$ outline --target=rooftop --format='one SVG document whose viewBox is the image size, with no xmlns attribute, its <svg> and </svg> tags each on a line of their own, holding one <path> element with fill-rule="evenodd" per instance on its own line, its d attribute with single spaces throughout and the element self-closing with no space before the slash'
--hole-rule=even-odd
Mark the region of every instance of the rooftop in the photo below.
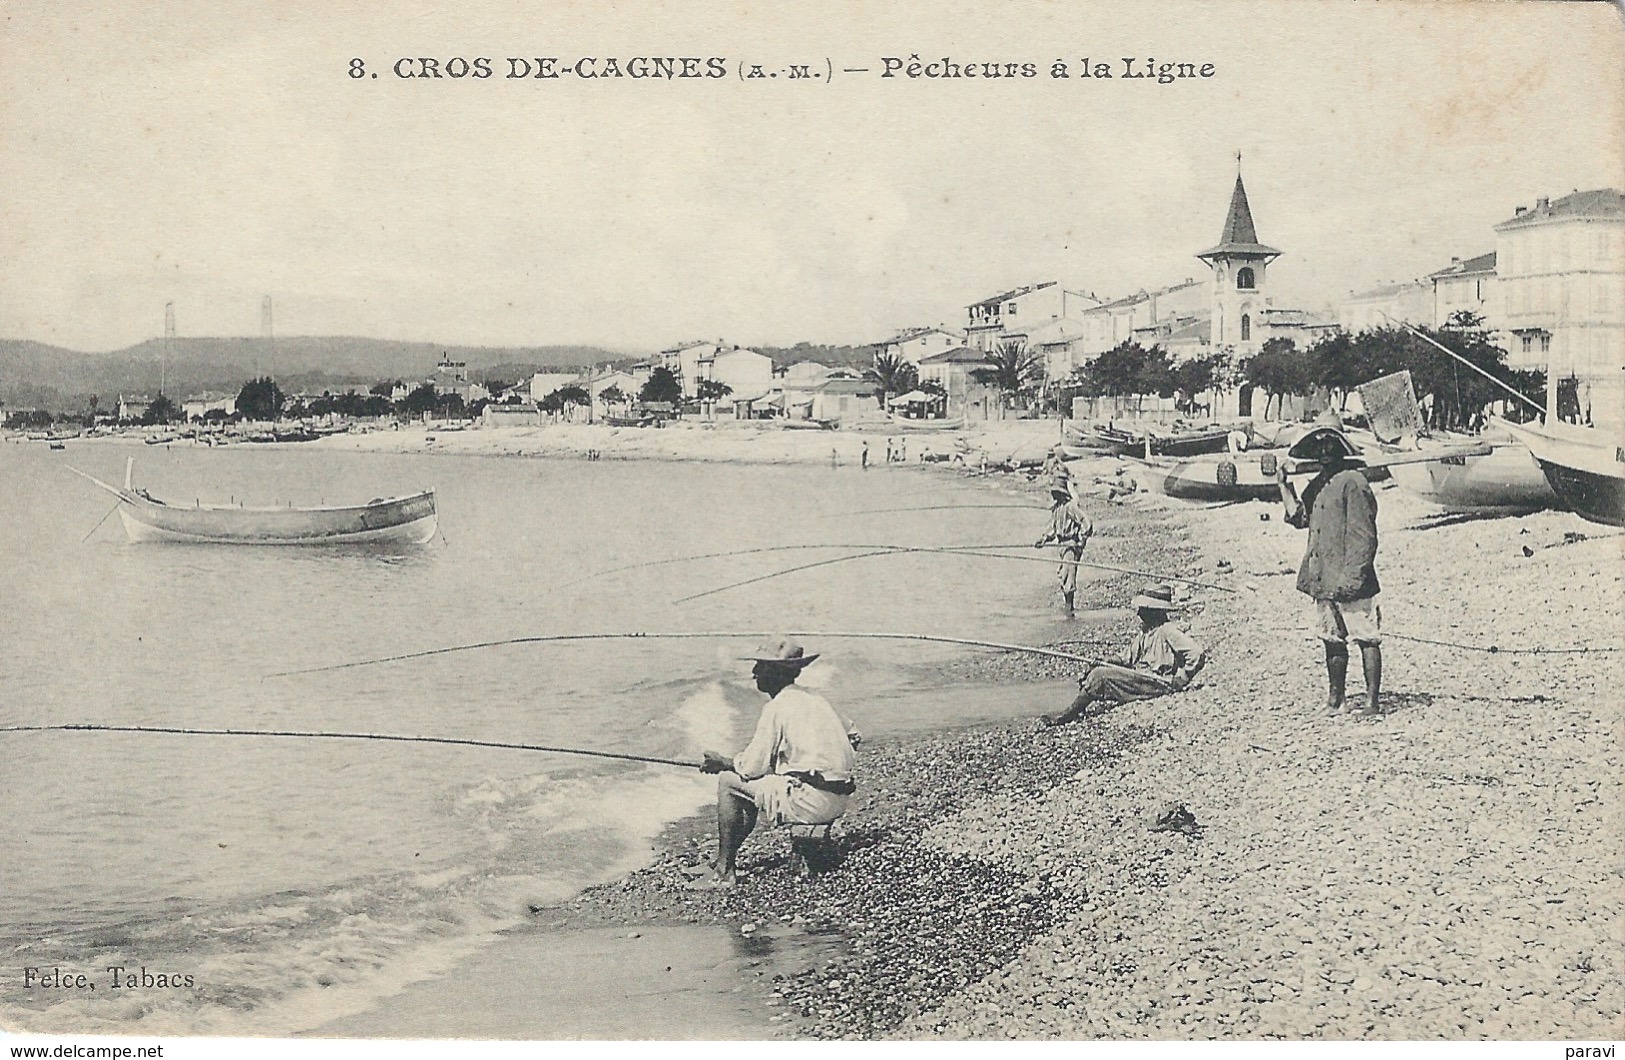
<svg viewBox="0 0 1625 1060">
<path fill-rule="evenodd" d="M 1586 191 L 1577 191 L 1556 200 L 1541 198 L 1530 208 L 1519 207 L 1513 217 L 1494 226 L 1497 231 L 1562 218 L 1625 218 L 1625 195 L 1616 189 L 1606 188 Z"/>
<path fill-rule="evenodd" d="M 1198 254 L 1199 258 L 1226 256 L 1259 257 L 1277 257 L 1281 252 L 1259 242 L 1242 178 L 1238 171 L 1229 208 L 1219 244 Z"/>
<path fill-rule="evenodd" d="M 1429 274 L 1427 278 L 1434 279 L 1478 273 L 1486 273 L 1495 271 L 1497 258 L 1495 250 L 1469 259 L 1454 259 L 1449 266 Z"/>
<path fill-rule="evenodd" d="M 970 304 L 967 309 L 982 306 L 993 306 L 1018 297 L 1054 286 L 1058 281 L 1047 282 L 1023 287 L 1007 291 L 995 296 Z"/>
<path fill-rule="evenodd" d="M 970 347 L 962 346 L 925 356 L 920 360 L 920 365 L 961 364 L 986 364 L 988 360 L 988 352 Z"/>
</svg>

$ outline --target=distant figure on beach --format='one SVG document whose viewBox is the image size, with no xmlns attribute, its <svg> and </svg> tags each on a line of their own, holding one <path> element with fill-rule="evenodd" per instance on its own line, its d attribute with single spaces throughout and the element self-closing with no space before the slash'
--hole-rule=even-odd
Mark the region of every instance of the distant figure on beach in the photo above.
<svg viewBox="0 0 1625 1060">
<path fill-rule="evenodd" d="M 907 459 L 907 443 L 906 438 L 901 438 L 899 442 L 897 457 L 898 462 L 906 463 Z"/>
<path fill-rule="evenodd" d="M 889 465 L 894 459 L 893 439 L 889 437 L 886 440 L 886 451 L 885 455 L 886 461 Z"/>
<path fill-rule="evenodd" d="M 862 443 L 860 453 L 860 468 L 867 471 L 869 464 L 869 445 L 866 439 Z"/>
<path fill-rule="evenodd" d="M 1120 703 L 1158 697 L 1185 689 L 1206 663 L 1205 649 L 1187 633 L 1170 621 L 1174 609 L 1171 586 L 1159 584 L 1145 587 L 1132 601 L 1142 625 L 1121 663 L 1109 662 L 1094 665 L 1079 682 L 1079 694 L 1066 712 L 1042 718 L 1046 726 L 1058 726 L 1087 715 L 1092 705 L 1104 701 Z"/>
<path fill-rule="evenodd" d="M 840 463 L 838 448 L 832 448 L 831 453 L 831 460 L 832 468 L 838 468 Z"/>
<path fill-rule="evenodd" d="M 1061 586 L 1067 618 L 1074 617 L 1078 565 L 1084 548 L 1093 532 L 1093 524 L 1078 500 L 1074 498 L 1068 486 L 1058 484 L 1051 487 L 1052 512 L 1050 524 L 1044 535 L 1033 544 L 1036 549 L 1051 544 L 1059 545 L 1060 562 L 1057 573 Z"/>
<path fill-rule="evenodd" d="M 1317 463 L 1320 468 L 1299 499 L 1283 461 L 1276 476 L 1289 524 L 1308 531 L 1308 542 L 1295 587 L 1315 600 L 1318 633 L 1323 642 L 1328 680 L 1327 709 L 1335 713 L 1344 710 L 1350 640 L 1360 646 L 1367 697 L 1363 714 L 1378 715 L 1382 664 L 1378 579 L 1374 567 L 1377 544 L 1377 500 L 1361 469 L 1358 451 L 1342 431 L 1334 427 L 1316 427 L 1288 449 L 1289 458 Z"/>
<path fill-rule="evenodd" d="M 772 824 L 826 824 L 842 816 L 855 789 L 855 750 L 862 737 L 824 698 L 794 685 L 802 670 L 819 656 L 806 654 L 800 644 L 787 639 L 764 645 L 746 659 L 754 662 L 753 674 L 758 690 L 771 697 L 764 707 L 750 744 L 732 759 L 706 750 L 701 772 L 719 774 L 717 802 L 718 855 L 712 876 L 688 882 L 689 889 L 721 889 L 735 886 L 737 850 L 761 818 Z"/>
</svg>

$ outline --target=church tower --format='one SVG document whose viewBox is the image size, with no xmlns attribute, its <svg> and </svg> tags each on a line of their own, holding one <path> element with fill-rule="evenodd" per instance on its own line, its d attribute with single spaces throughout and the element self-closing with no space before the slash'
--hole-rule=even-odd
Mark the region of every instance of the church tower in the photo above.
<svg viewBox="0 0 1625 1060">
<path fill-rule="evenodd" d="M 1282 252 L 1259 243 L 1239 167 L 1228 212 L 1219 244 L 1196 255 L 1209 264 L 1213 274 L 1211 330 L 1211 345 L 1216 349 L 1233 348 L 1238 357 L 1256 353 L 1264 341 L 1265 277 L 1267 265 Z"/>
</svg>

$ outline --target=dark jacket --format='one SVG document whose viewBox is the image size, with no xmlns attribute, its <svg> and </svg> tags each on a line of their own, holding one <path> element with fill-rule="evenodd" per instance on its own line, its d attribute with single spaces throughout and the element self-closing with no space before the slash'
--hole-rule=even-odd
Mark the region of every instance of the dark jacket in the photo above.
<svg viewBox="0 0 1625 1060">
<path fill-rule="evenodd" d="M 1296 589 L 1314 598 L 1343 602 L 1366 599 L 1377 595 L 1380 589 L 1374 565 L 1377 548 L 1377 500 L 1361 470 L 1346 467 L 1322 472 L 1304 489 L 1302 513 L 1289 521 L 1298 528 L 1308 527 L 1307 550 L 1297 578 Z"/>
</svg>

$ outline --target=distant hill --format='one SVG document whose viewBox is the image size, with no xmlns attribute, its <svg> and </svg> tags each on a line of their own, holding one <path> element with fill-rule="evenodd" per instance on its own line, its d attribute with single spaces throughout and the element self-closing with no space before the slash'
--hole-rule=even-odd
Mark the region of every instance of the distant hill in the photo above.
<svg viewBox="0 0 1625 1060">
<path fill-rule="evenodd" d="M 627 359 L 625 354 L 590 346 L 472 347 L 339 336 L 286 336 L 270 340 L 254 337 L 188 337 L 173 340 L 166 367 L 161 366 L 163 343 L 157 338 L 111 353 L 84 353 L 27 340 L 0 340 L 0 400 L 9 408 L 40 406 L 55 409 L 83 408 L 92 394 L 107 408 L 122 393 L 157 393 L 162 369 L 166 392 L 179 399 L 203 390 L 235 391 L 250 377 L 272 371 L 292 389 L 317 389 L 326 385 L 428 377 L 443 355 L 468 364 L 472 376 L 514 379 L 526 369 L 569 367 Z"/>
</svg>

